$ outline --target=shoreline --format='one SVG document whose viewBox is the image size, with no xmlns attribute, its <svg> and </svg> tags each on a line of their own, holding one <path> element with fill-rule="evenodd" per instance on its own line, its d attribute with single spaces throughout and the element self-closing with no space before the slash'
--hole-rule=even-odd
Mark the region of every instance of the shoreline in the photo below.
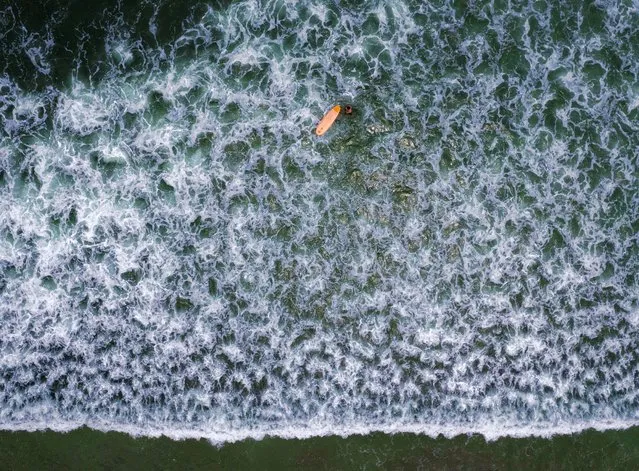
<svg viewBox="0 0 639 471">
<path fill-rule="evenodd" d="M 24 422 L 17 425 L 0 423 L 0 432 L 23 432 L 32 433 L 39 432 L 68 433 L 80 429 L 85 429 L 101 433 L 121 433 L 134 438 L 165 438 L 176 441 L 193 440 L 204 440 L 217 447 L 249 440 L 258 441 L 269 439 L 296 440 L 310 440 L 329 437 L 345 439 L 355 436 L 363 436 L 378 434 L 393 436 L 403 434 L 427 437 L 433 439 L 440 438 L 453 439 L 460 436 L 481 436 L 487 443 L 507 438 L 516 439 L 552 439 L 559 436 L 577 435 L 589 431 L 604 433 L 610 431 L 621 431 L 639 428 L 639 420 L 611 420 L 606 421 L 554 424 L 551 428 L 545 423 L 522 424 L 518 423 L 496 422 L 465 428 L 459 424 L 447 424 L 416 423 L 365 425 L 351 424 L 343 425 L 314 423 L 267 429 L 234 429 L 226 424 L 211 424 L 209 431 L 194 427 L 188 429 L 180 428 L 180 424 L 166 424 L 160 428 L 148 423 L 146 427 L 100 421 L 66 422 Z"/>
</svg>

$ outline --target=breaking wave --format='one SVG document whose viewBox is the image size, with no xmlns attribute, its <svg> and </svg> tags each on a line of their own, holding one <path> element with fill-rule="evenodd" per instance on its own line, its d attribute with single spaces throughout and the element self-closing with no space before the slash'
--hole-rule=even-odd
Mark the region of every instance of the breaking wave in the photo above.
<svg viewBox="0 0 639 471">
<path fill-rule="evenodd" d="M 452 1 L 338 2 L 247 0 L 236 2 L 97 2 L 89 17 L 79 6 L 60 8 L 46 19 L 13 1 L 0 10 L 0 48 L 7 57 L 0 81 L 0 428 L 13 429 L 93 427 L 136 434 L 207 438 L 217 442 L 252 437 L 410 431 L 429 434 L 541 435 L 639 425 L 639 128 L 639 6 L 634 2 L 515 2 L 481 1 L 461 9 Z M 320 116 L 335 103 L 354 103 L 355 115 L 341 117 L 323 138 L 311 133 Z"/>
</svg>

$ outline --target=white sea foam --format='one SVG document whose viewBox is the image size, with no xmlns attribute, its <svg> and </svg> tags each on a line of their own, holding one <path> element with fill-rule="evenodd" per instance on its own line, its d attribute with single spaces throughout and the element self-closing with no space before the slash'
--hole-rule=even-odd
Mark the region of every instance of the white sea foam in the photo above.
<svg viewBox="0 0 639 471">
<path fill-rule="evenodd" d="M 547 18 L 529 8 L 493 13 L 491 7 L 471 14 L 488 22 L 491 34 L 472 29 L 471 19 L 460 19 L 452 6 L 405 2 L 349 8 L 319 3 L 246 1 L 183 20 L 184 34 L 168 45 L 147 44 L 120 18 L 106 29 L 104 71 L 88 80 L 73 74 L 70 86 L 25 92 L 8 76 L 0 77 L 0 113 L 5 132 L 0 147 L 0 428 L 13 429 L 92 427 L 141 435 L 206 438 L 216 443 L 273 435 L 298 438 L 379 431 L 453 435 L 476 432 L 494 438 L 637 426 L 637 204 L 635 88 L 608 81 L 602 50 L 609 47 L 636 77 L 637 63 L 619 39 L 602 35 L 569 43 L 549 37 Z M 341 118 L 323 139 L 312 139 L 312 125 L 333 102 L 347 99 L 355 104 L 355 116 Z M 29 39 L 29 61 L 46 77 L 53 37 Z M 606 27 L 626 35 L 624 10 L 606 15 Z M 151 18 L 144 26 L 160 39 L 162 23 Z M 511 25 L 520 24 L 525 38 L 512 38 Z"/>
</svg>

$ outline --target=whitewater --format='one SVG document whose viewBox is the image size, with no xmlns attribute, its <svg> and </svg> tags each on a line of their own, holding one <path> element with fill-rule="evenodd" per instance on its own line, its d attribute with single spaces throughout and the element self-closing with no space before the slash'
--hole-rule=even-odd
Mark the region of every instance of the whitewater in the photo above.
<svg viewBox="0 0 639 471">
<path fill-rule="evenodd" d="M 0 428 L 10 430 L 67 430 L 82 426 L 148 436 L 203 437 L 216 443 L 267 436 L 299 437 L 379 431 L 453 435 L 482 432 L 488 439 L 639 426 L 639 3 L 635 1 L 328 1 L 251 0 L 138 2 L 102 0 L 88 6 L 49 0 L 37 11 L 15 0 L 0 6 Z M 312 131 L 323 114 L 335 104 L 353 104 L 353 116 L 342 115 L 321 139 Z"/>
</svg>

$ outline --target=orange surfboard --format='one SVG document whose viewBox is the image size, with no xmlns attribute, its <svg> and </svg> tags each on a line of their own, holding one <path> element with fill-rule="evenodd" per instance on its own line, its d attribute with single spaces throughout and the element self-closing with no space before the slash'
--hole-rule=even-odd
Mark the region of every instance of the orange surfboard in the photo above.
<svg viewBox="0 0 639 471">
<path fill-rule="evenodd" d="M 320 121 L 316 129 L 316 134 L 321 137 L 333 124 L 339 114 L 341 110 L 340 105 L 335 105 L 332 109 L 328 111 Z"/>
</svg>

